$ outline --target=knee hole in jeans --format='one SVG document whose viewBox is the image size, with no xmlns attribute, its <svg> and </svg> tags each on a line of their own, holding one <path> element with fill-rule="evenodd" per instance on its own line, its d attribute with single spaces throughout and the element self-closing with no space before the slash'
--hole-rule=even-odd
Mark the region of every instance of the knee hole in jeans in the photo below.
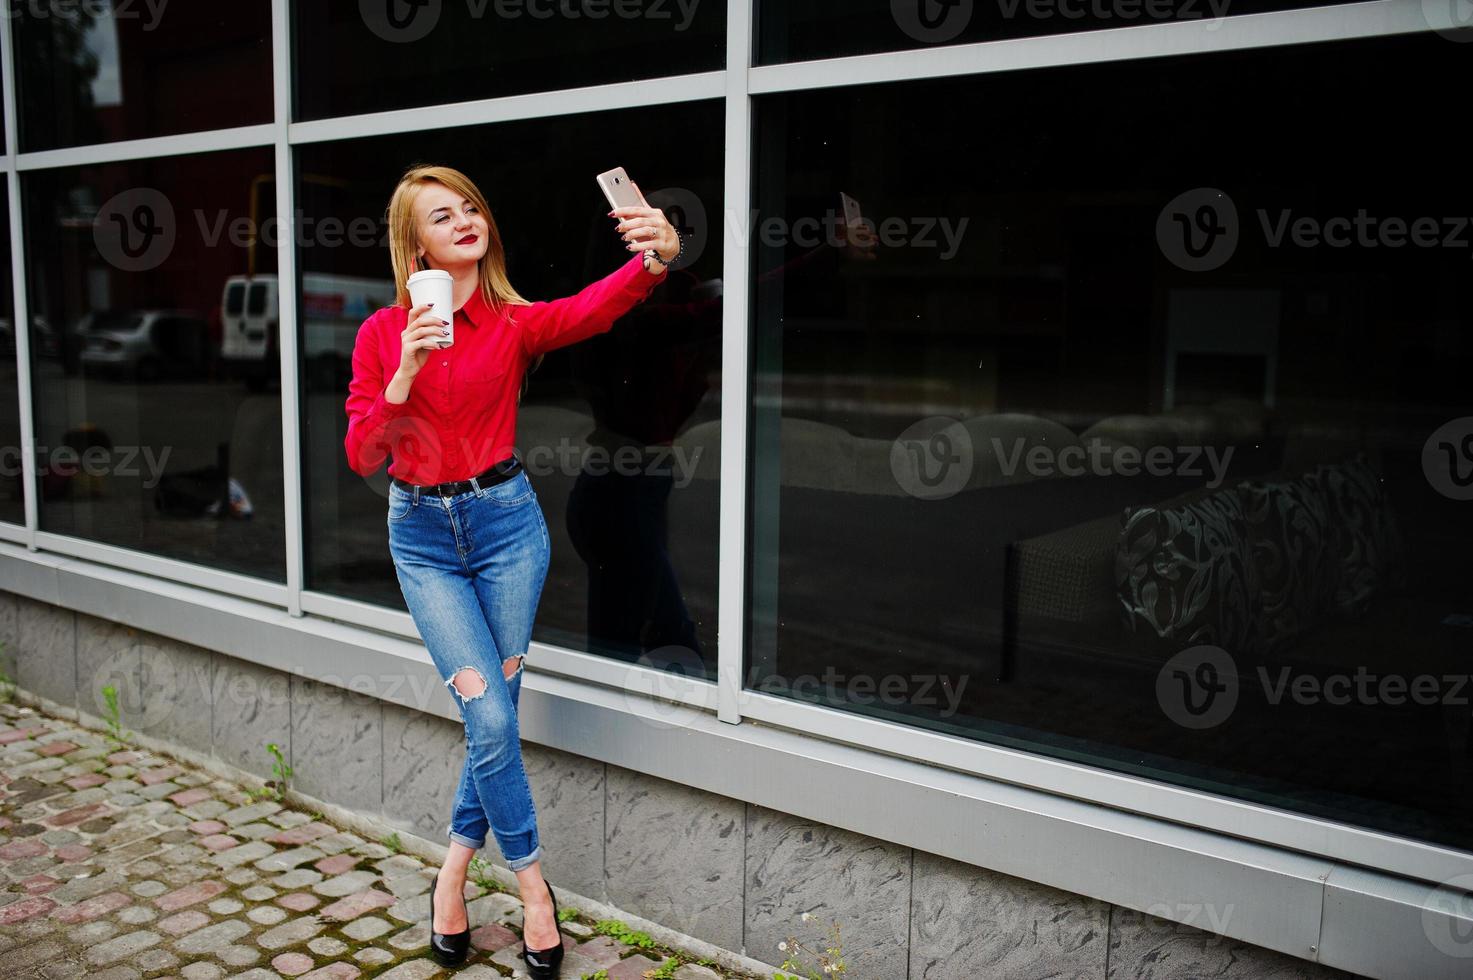
<svg viewBox="0 0 1473 980">
<path fill-rule="evenodd" d="M 516 671 L 522 668 L 525 654 L 510 657 L 503 661 L 503 669 L 505 678 L 509 680 L 515 675 Z M 509 671 L 505 668 L 510 665 L 516 660 L 515 666 Z"/>
<path fill-rule="evenodd" d="M 484 695 L 486 690 L 486 683 L 484 678 L 476 668 L 466 666 L 456 672 L 451 681 L 447 682 L 461 697 L 465 702 Z"/>
</svg>

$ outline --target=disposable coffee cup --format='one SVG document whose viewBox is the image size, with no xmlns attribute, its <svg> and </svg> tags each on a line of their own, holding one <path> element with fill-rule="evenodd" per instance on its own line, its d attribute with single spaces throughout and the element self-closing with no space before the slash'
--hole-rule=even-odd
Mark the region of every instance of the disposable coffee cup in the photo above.
<svg viewBox="0 0 1473 980">
<path fill-rule="evenodd" d="M 430 269 L 414 273 L 406 280 L 412 306 L 431 304 L 431 312 L 449 323 L 445 328 L 451 333 L 437 340 L 439 350 L 453 346 L 453 319 L 452 276 L 444 270 Z"/>
</svg>

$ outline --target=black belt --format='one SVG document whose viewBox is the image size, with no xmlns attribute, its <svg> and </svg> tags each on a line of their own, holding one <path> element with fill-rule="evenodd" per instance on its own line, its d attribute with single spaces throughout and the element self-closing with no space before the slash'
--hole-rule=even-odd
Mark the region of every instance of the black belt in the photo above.
<svg viewBox="0 0 1473 980">
<path fill-rule="evenodd" d="M 438 495 L 448 497 L 472 491 L 475 487 L 470 480 L 452 481 L 431 485 L 417 485 L 396 477 L 391 477 L 393 483 L 411 494 L 417 490 L 420 495 Z M 515 455 L 494 465 L 474 478 L 483 489 L 506 481 L 516 476 L 522 469 L 520 458 Z"/>
</svg>

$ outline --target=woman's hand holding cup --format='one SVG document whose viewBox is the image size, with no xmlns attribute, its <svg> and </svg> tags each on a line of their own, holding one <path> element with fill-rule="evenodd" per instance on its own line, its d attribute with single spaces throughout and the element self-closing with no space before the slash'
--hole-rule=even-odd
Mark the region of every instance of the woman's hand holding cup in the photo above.
<svg viewBox="0 0 1473 980">
<path fill-rule="evenodd" d="M 442 317 L 432 312 L 430 303 L 413 306 L 408 313 L 409 322 L 401 334 L 402 350 L 399 374 L 408 379 L 415 378 L 426 362 L 431 352 L 439 349 L 439 345 L 449 334 L 448 324 Z"/>
</svg>

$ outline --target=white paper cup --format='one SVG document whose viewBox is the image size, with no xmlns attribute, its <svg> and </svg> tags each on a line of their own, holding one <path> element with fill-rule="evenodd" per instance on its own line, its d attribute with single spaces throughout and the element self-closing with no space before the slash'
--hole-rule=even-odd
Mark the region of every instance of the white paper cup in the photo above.
<svg viewBox="0 0 1473 980">
<path fill-rule="evenodd" d="M 446 328 L 451 333 L 437 341 L 440 350 L 453 346 L 453 313 L 452 276 L 444 270 L 430 269 L 414 273 L 406 280 L 412 306 L 430 304 L 432 313 L 449 322 Z"/>
</svg>

